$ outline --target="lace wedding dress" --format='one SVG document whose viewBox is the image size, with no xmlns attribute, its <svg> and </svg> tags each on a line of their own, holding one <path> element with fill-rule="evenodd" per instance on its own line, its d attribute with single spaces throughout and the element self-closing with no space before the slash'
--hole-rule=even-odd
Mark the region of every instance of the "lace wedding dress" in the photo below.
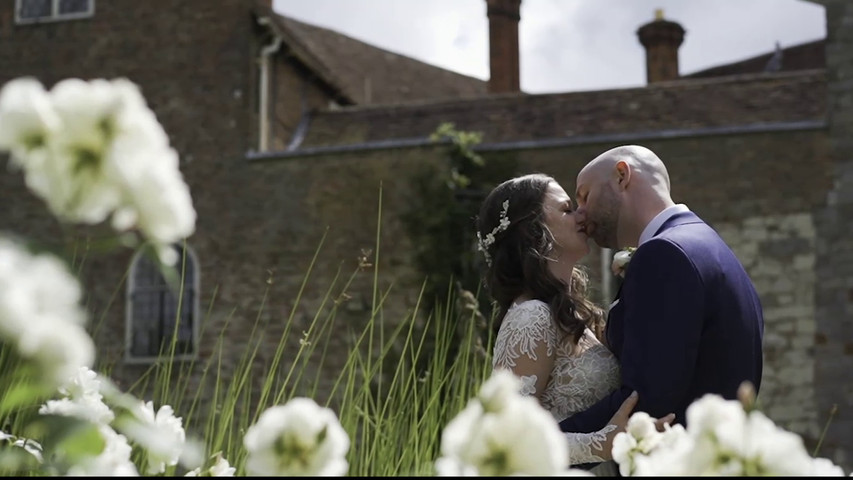
<svg viewBox="0 0 853 480">
<path fill-rule="evenodd" d="M 613 354 L 587 328 L 576 346 L 552 320 L 549 305 L 538 300 L 529 300 L 511 305 L 502 323 L 494 345 L 493 368 L 511 369 L 523 382 L 522 394 L 538 396 L 542 406 L 552 414 L 557 422 L 588 408 L 620 386 L 620 373 L 618 363 Z M 607 434 L 617 427 L 609 425 L 596 433 L 566 433 L 570 446 L 570 461 L 571 465 L 604 462 L 595 452 L 600 450 Z"/>
</svg>

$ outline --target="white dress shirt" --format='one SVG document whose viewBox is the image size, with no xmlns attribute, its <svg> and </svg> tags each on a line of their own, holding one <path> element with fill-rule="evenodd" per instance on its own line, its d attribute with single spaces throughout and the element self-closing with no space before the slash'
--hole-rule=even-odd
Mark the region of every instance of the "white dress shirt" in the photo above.
<svg viewBox="0 0 853 480">
<path fill-rule="evenodd" d="M 644 229 L 639 238 L 638 247 L 650 239 L 651 239 L 661 226 L 671 217 L 679 213 L 688 212 L 689 208 L 683 204 L 676 204 L 665 209 L 655 216 Z"/>
</svg>

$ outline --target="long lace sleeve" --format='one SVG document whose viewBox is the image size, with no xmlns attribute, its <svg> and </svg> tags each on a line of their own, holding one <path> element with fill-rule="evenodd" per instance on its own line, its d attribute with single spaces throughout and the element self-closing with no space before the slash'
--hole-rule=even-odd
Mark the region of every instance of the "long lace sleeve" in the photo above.
<svg viewBox="0 0 853 480">
<path fill-rule="evenodd" d="M 561 345 L 560 332 L 552 320 L 549 307 L 543 302 L 533 300 L 516 305 L 507 312 L 496 338 L 493 353 L 493 369 L 508 369 L 523 381 L 521 394 L 535 396 L 552 414 L 560 415 L 558 405 L 571 405 L 573 395 L 590 395 L 589 389 L 585 385 L 587 381 L 600 382 L 603 378 L 587 378 L 574 368 L 557 374 L 556 384 L 548 384 L 554 382 L 555 368 L 566 368 L 566 356 L 572 352 L 572 345 Z M 611 457 L 604 450 L 607 435 L 615 429 L 615 425 L 609 425 L 596 432 L 588 433 L 564 433 L 568 441 L 570 461 L 572 465 L 603 462 Z M 582 386 L 563 388 L 558 383 L 566 381 L 571 376 Z"/>
<path fill-rule="evenodd" d="M 547 305 L 541 302 L 530 301 L 510 309 L 503 321 L 495 341 L 493 360 L 493 369 L 503 368 L 511 371 L 522 380 L 523 385 L 521 393 L 541 398 L 554 367 L 557 340 Z"/>
<path fill-rule="evenodd" d="M 598 463 L 610 459 L 610 455 L 607 455 L 604 450 L 604 445 L 608 434 L 616 429 L 616 425 L 610 425 L 606 426 L 597 432 L 587 433 L 574 433 L 568 432 L 564 433 L 569 443 L 569 456 L 571 465 L 575 465 L 589 463 Z"/>
</svg>

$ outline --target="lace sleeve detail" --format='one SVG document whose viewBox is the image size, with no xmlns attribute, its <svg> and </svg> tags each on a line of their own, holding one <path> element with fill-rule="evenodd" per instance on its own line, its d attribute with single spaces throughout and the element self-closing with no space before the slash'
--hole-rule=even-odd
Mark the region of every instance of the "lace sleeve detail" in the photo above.
<svg viewBox="0 0 853 480">
<path fill-rule="evenodd" d="M 571 465 L 575 465 L 587 463 L 597 463 L 609 460 L 609 458 L 603 458 L 606 439 L 608 434 L 616 429 L 616 425 L 611 425 L 606 426 L 597 432 L 587 433 L 572 433 L 568 432 L 564 433 L 569 443 L 569 456 Z"/>
<path fill-rule="evenodd" d="M 493 360 L 493 369 L 508 369 L 523 380 L 522 394 L 541 397 L 555 364 L 555 357 L 558 341 L 548 305 L 538 301 L 528 301 L 514 306 L 506 313 L 495 341 Z"/>
</svg>

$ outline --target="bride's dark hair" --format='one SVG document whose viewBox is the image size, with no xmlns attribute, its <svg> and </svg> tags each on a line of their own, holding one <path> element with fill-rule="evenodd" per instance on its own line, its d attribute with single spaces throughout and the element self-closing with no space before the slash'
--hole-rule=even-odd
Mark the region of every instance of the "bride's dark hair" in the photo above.
<svg viewBox="0 0 853 480">
<path fill-rule="evenodd" d="M 476 221 L 476 226 L 487 261 L 485 285 L 498 307 L 501 321 L 516 298 L 525 293 L 548 304 L 554 319 L 563 331 L 577 343 L 588 326 L 603 343 L 604 312 L 587 298 L 588 288 L 588 276 L 578 265 L 573 269 L 571 287 L 553 275 L 548 267 L 554 248 L 554 239 L 546 226 L 543 207 L 546 190 L 554 178 L 544 174 L 534 173 L 507 180 L 492 190 L 483 203 Z M 510 222 L 506 228 L 500 228 L 501 214 L 508 200 L 505 216 Z"/>
</svg>

